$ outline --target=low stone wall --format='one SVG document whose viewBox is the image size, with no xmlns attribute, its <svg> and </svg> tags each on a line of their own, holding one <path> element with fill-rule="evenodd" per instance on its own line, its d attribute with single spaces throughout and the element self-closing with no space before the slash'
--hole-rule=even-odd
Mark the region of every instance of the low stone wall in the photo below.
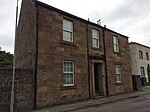
<svg viewBox="0 0 150 112">
<path fill-rule="evenodd" d="M 33 77 L 32 72 L 31 70 L 23 69 L 16 69 L 15 74 L 15 99 L 15 103 L 14 107 L 16 112 L 19 111 L 17 112 L 28 110 L 32 110 L 33 108 Z M 0 112 L 9 112 L 10 107 L 10 103 L 12 82 L 12 76 L 13 72 L 12 68 L 0 68 Z"/>
</svg>

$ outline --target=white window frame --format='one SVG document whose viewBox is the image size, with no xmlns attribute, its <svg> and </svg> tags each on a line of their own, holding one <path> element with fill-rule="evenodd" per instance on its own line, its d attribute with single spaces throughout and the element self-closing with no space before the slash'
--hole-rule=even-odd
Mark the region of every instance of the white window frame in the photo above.
<svg viewBox="0 0 150 112">
<path fill-rule="evenodd" d="M 74 62 L 72 61 L 64 61 L 63 64 L 63 86 L 74 86 L 74 66 Z M 65 84 L 64 81 L 64 77 L 65 79 L 64 74 L 72 74 L 73 76 L 72 75 L 73 79 L 73 83 L 71 84 Z M 65 68 L 64 63 L 72 63 L 72 68 L 73 70 L 71 71 L 65 71 L 64 68 Z"/>
<path fill-rule="evenodd" d="M 99 31 L 96 29 L 92 29 L 92 46 L 95 48 L 99 48 Z M 95 44 L 96 42 L 96 46 Z"/>
<path fill-rule="evenodd" d="M 73 44 L 73 22 L 69 20 L 65 19 L 63 19 L 63 41 L 72 42 Z M 66 36 L 65 37 L 65 35 L 66 35 Z M 66 37 L 67 36 L 69 37 Z"/>
<path fill-rule="evenodd" d="M 122 82 L 121 79 L 121 65 L 117 64 L 115 66 L 115 71 L 116 83 L 121 83 Z M 118 75 L 120 80 L 118 80 L 117 76 L 118 78 Z"/>
<path fill-rule="evenodd" d="M 119 52 L 119 40 L 117 36 L 113 36 L 113 42 L 114 48 L 114 52 Z"/>
</svg>

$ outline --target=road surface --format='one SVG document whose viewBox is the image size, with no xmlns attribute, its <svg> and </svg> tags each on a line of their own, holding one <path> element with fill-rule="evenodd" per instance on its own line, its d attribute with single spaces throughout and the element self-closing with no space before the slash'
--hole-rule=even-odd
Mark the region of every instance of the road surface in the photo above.
<svg viewBox="0 0 150 112">
<path fill-rule="evenodd" d="M 101 105 L 97 105 L 93 106 L 80 109 L 72 111 L 67 111 L 70 112 L 150 112 L 150 94 L 146 95 L 144 95 L 139 97 L 127 99 L 114 102 L 106 104 Z"/>
</svg>

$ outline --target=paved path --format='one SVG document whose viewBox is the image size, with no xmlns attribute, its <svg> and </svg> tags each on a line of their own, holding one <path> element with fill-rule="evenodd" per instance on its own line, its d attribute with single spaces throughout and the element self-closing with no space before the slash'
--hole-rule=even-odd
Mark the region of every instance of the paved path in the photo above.
<svg viewBox="0 0 150 112">
<path fill-rule="evenodd" d="M 149 108 L 150 106 L 150 98 L 149 100 L 150 94 L 150 87 L 144 87 L 142 92 L 136 92 L 125 94 L 114 96 L 103 98 L 87 100 L 87 101 L 78 102 L 70 104 L 63 105 L 51 107 L 48 107 L 40 110 L 32 111 L 35 112 L 100 112 L 98 111 L 102 112 L 134 112 L 134 110 L 132 111 L 132 109 L 138 109 L 139 105 L 141 108 L 140 108 L 141 110 L 143 106 L 144 110 L 145 108 L 149 110 L 149 111 L 142 110 L 140 111 L 135 111 L 138 112 L 150 112 Z M 130 110 L 125 110 L 127 107 L 132 107 L 128 109 Z M 136 102 L 137 101 L 142 101 L 140 102 Z M 131 106 L 133 103 L 133 107 Z M 136 105 L 136 103 L 137 103 L 137 108 Z M 145 107 L 149 106 L 148 107 L 148 108 Z"/>
</svg>

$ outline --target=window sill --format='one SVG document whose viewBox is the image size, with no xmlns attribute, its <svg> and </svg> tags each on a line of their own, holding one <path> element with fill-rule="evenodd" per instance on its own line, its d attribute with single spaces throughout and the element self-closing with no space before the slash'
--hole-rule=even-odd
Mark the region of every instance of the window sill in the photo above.
<svg viewBox="0 0 150 112">
<path fill-rule="evenodd" d="M 74 85 L 75 86 L 63 86 L 59 89 L 63 90 L 67 90 L 76 89 L 78 88 Z"/>
<path fill-rule="evenodd" d="M 62 40 L 61 43 L 62 44 L 68 45 L 76 47 L 76 45 L 72 42 Z"/>
<path fill-rule="evenodd" d="M 93 47 L 90 49 L 96 50 L 100 50 L 100 48 Z"/>
<path fill-rule="evenodd" d="M 123 85 L 123 82 L 116 82 L 116 85 Z"/>
<path fill-rule="evenodd" d="M 121 52 L 120 51 L 118 52 L 113 51 L 113 53 L 117 55 L 121 55 Z"/>
<path fill-rule="evenodd" d="M 93 50 L 97 50 L 102 51 L 101 47 L 97 47 L 99 48 L 91 46 L 92 51 Z"/>
</svg>

